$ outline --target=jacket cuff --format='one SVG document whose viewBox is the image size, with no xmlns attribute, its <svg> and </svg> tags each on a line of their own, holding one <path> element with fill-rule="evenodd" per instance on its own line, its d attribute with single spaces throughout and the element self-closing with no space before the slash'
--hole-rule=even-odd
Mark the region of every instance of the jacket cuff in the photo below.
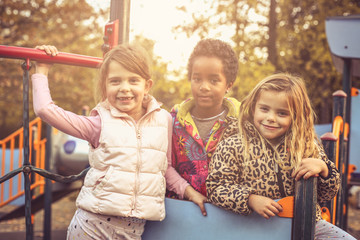
<svg viewBox="0 0 360 240">
<path fill-rule="evenodd" d="M 332 166 L 331 168 L 330 162 L 325 162 L 326 165 L 328 169 L 328 176 L 326 177 L 325 178 L 320 175 L 319 176 L 321 179 L 326 181 L 326 180 L 330 179 L 333 175 L 332 170 L 333 172 Z"/>
</svg>

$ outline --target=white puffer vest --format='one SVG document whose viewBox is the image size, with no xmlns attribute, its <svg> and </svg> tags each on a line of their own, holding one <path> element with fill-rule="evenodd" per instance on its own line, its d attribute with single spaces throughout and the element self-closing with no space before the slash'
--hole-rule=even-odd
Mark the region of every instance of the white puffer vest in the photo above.
<svg viewBox="0 0 360 240">
<path fill-rule="evenodd" d="M 91 114 L 99 114 L 101 118 L 101 133 L 99 141 L 100 145 L 95 149 L 90 147 L 89 156 L 89 160 L 91 168 L 85 177 L 84 184 L 78 196 L 76 203 L 79 208 L 95 213 L 106 215 L 132 217 L 149 220 L 163 220 L 165 217 L 165 212 L 164 197 L 166 189 L 166 184 L 164 176 L 167 168 L 168 133 L 169 113 L 161 108 L 153 97 L 147 108 L 147 112 L 137 123 L 126 114 L 122 113 L 111 107 L 107 101 L 101 103 L 96 106 Z"/>
</svg>

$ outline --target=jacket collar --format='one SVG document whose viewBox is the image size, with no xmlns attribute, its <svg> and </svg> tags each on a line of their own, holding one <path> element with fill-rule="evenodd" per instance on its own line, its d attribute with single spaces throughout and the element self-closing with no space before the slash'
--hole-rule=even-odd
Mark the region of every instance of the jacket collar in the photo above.
<svg viewBox="0 0 360 240">
<path fill-rule="evenodd" d="M 148 100 L 144 100 L 142 104 L 145 109 L 146 107 L 146 113 L 145 115 L 153 111 L 160 110 L 161 104 L 162 103 L 157 102 L 157 101 L 153 96 L 149 95 L 147 96 L 149 96 Z M 107 99 L 104 101 L 99 103 L 98 106 L 100 106 L 110 111 L 110 114 L 114 117 L 129 117 L 129 115 L 125 113 L 120 111 L 114 107 L 109 103 L 108 99 Z M 89 114 L 92 115 L 94 114 Z"/>
<path fill-rule="evenodd" d="M 193 122 L 193 120 L 191 116 L 190 111 L 195 105 L 195 101 L 193 98 L 189 98 L 181 103 L 182 104 L 176 104 L 173 108 L 171 112 L 176 114 L 178 120 L 183 126 L 186 120 L 188 122 Z M 239 112 L 240 102 L 233 98 L 224 98 L 223 103 L 223 104 L 228 110 L 227 118 L 228 117 L 237 117 Z"/>
</svg>

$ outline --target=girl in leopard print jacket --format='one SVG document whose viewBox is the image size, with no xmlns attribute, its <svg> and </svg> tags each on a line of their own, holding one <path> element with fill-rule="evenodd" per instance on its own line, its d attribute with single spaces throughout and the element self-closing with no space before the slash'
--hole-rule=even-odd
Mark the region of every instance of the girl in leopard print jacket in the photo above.
<svg viewBox="0 0 360 240">
<path fill-rule="evenodd" d="M 282 211 L 282 206 L 274 200 L 288 196 L 294 195 L 295 182 L 302 178 L 318 177 L 317 189 L 318 203 L 330 200 L 336 195 L 340 185 L 340 175 L 333 162 L 329 160 L 316 136 L 314 128 L 314 113 L 309 100 L 303 80 L 288 74 L 274 74 L 261 81 L 244 100 L 241 105 L 239 119 L 232 119 L 232 123 L 224 133 L 223 139 L 218 145 L 209 165 L 209 174 L 206 181 L 208 199 L 215 205 L 240 214 L 247 215 L 254 211 L 266 218 L 272 217 Z M 352 236 L 322 219 L 319 203 L 317 205 L 315 239 L 319 239 L 331 237 L 346 239 L 354 239 Z"/>
</svg>

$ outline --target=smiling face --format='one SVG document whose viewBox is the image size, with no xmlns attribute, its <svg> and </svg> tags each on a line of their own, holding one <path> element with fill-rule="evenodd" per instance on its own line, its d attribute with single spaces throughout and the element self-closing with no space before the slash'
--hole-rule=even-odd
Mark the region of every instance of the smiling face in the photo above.
<svg viewBox="0 0 360 240">
<path fill-rule="evenodd" d="M 226 78 L 223 72 L 223 65 L 220 59 L 213 57 L 200 56 L 195 59 L 193 63 L 191 78 L 191 87 L 193 96 L 195 100 L 195 104 L 194 111 L 198 112 L 203 117 L 212 116 L 217 114 L 222 111 L 222 105 L 224 96 L 226 92 L 232 85 L 227 83 Z"/>
<path fill-rule="evenodd" d="M 291 124 L 291 117 L 286 95 L 285 92 L 281 92 L 268 90 L 263 90 L 259 95 L 255 105 L 253 121 L 255 126 L 260 133 L 264 137 L 274 146 L 278 144 L 282 136 L 286 133 L 289 128 Z"/>
<path fill-rule="evenodd" d="M 144 97 L 149 91 L 152 85 L 152 79 L 146 80 L 139 75 L 131 72 L 126 69 L 120 64 L 115 61 L 111 61 L 109 65 L 108 74 L 106 81 L 106 95 L 108 100 L 110 104 L 118 110 L 127 114 L 137 121 L 145 114 L 145 109 L 143 109 L 142 104 Z"/>
</svg>

